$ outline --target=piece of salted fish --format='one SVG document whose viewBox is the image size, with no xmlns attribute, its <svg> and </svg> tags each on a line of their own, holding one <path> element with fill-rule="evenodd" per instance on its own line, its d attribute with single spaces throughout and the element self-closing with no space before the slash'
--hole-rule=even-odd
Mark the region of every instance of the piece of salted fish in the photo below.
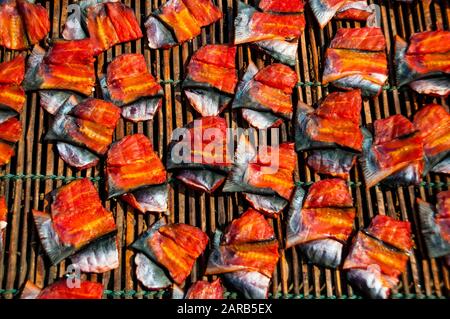
<svg viewBox="0 0 450 319">
<path fill-rule="evenodd" d="M 71 92 L 58 90 L 40 90 L 39 92 L 40 102 L 40 106 L 48 112 L 53 115 L 57 114 L 60 108 L 73 94 L 79 101 L 82 98 Z"/>
<path fill-rule="evenodd" d="M 137 253 L 135 257 L 136 271 L 136 276 L 142 285 L 149 289 L 155 290 L 160 289 L 166 288 L 172 285 L 172 281 L 168 278 L 164 270 L 142 253 Z"/>
<path fill-rule="evenodd" d="M 276 217 L 289 203 L 288 201 L 278 196 L 271 195 L 265 196 L 267 195 L 261 195 L 249 193 L 243 193 L 245 199 L 249 202 L 252 207 L 267 216 L 272 217 Z"/>
<path fill-rule="evenodd" d="M 71 257 L 72 264 L 77 267 L 83 272 L 94 273 L 102 273 L 110 270 L 115 269 L 119 266 L 119 261 L 117 244 L 117 240 L 116 236 L 111 236 L 100 240 L 90 245 L 85 249 L 75 255 Z"/>
<path fill-rule="evenodd" d="M 171 31 L 161 22 L 156 18 L 154 16 L 150 16 L 144 23 L 148 40 L 149 47 L 152 49 L 167 48 L 177 45 L 177 41 L 174 38 Z"/>
<path fill-rule="evenodd" d="M 242 115 L 245 120 L 252 126 L 258 129 L 266 129 L 279 126 L 283 123 L 283 119 L 280 118 L 269 112 L 262 112 L 250 109 L 245 109 L 245 107 L 242 111 Z"/>
<path fill-rule="evenodd" d="M 236 271 L 234 272 L 226 273 L 223 275 L 225 280 L 248 299 L 266 299 L 268 295 L 268 291 L 271 279 L 258 272 L 254 271 Z"/>
</svg>

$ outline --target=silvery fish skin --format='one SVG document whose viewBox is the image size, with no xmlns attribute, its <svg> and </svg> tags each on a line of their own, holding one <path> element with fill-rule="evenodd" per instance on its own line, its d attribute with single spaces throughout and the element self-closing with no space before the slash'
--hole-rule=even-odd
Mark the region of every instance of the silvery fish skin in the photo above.
<svg viewBox="0 0 450 319">
<path fill-rule="evenodd" d="M 38 45 L 35 45 L 28 59 L 27 63 L 27 67 L 24 80 L 22 84 L 23 87 L 26 91 L 39 89 L 42 82 L 42 79 L 38 77 L 38 72 L 39 66 L 43 61 L 45 54 L 45 50 Z"/>
<path fill-rule="evenodd" d="M 225 175 L 211 170 L 203 170 L 199 169 L 197 170 L 180 170 L 175 177 L 183 182 L 187 185 L 192 187 L 195 189 L 203 191 L 210 193 L 214 192 L 224 181 L 226 177 Z"/>
<path fill-rule="evenodd" d="M 146 31 L 150 49 L 167 48 L 177 45 L 177 42 L 169 29 L 162 23 L 156 18 L 151 15 L 144 24 Z"/>
<path fill-rule="evenodd" d="M 433 78 L 418 80 L 409 83 L 409 87 L 420 94 L 435 96 L 440 96 L 447 97 L 450 93 L 450 77 L 437 77 Z"/>
<path fill-rule="evenodd" d="M 254 271 L 236 271 L 234 272 L 224 274 L 224 279 L 228 282 L 248 299 L 266 299 L 268 295 L 268 291 L 271 279 L 258 272 Z"/>
<path fill-rule="evenodd" d="M 135 204 L 129 202 L 134 208 L 138 209 L 141 213 L 152 212 L 167 212 L 168 198 L 168 184 L 162 184 L 160 185 L 152 186 L 139 189 L 131 193 L 123 196 L 133 196 L 132 202 L 136 201 Z"/>
<path fill-rule="evenodd" d="M 448 156 L 429 170 L 432 171 L 430 172 L 437 173 L 450 174 L 450 156 Z"/>
<path fill-rule="evenodd" d="M 338 10 L 346 1 L 347 0 L 342 0 L 336 3 L 332 6 L 331 6 L 326 2 L 328 1 L 320 0 L 310 0 L 309 5 L 321 28 L 324 28 L 327 23 L 331 20 Z"/>
<path fill-rule="evenodd" d="M 70 144 L 62 142 L 57 142 L 56 145 L 60 156 L 63 160 L 65 162 L 69 165 L 75 167 L 80 170 L 81 170 L 96 166 L 100 160 L 98 156 L 87 150 L 83 148 Z"/>
<path fill-rule="evenodd" d="M 424 238 L 428 253 L 428 255 L 432 258 L 442 257 L 450 254 L 450 242 L 447 242 L 441 235 L 441 231 L 439 225 L 436 223 L 435 216 L 437 213 L 435 208 L 431 204 L 417 198 L 418 215 L 419 214 L 421 226 L 421 231 Z"/>
<path fill-rule="evenodd" d="M 343 244 L 335 240 L 331 239 L 325 239 L 321 240 L 318 240 L 307 243 L 300 246 L 302 251 L 308 258 L 312 263 L 325 267 L 332 268 L 337 268 L 341 264 L 342 258 L 343 248 Z"/>
<path fill-rule="evenodd" d="M 17 113 L 11 110 L 0 110 L 0 124 L 16 116 L 17 114 Z"/>
<path fill-rule="evenodd" d="M 119 266 L 119 260 L 117 244 L 117 240 L 116 236 L 111 236 L 108 238 L 102 239 L 92 244 L 82 251 L 71 257 L 72 264 L 77 267 L 83 272 L 94 273 L 102 273 L 110 270 L 115 269 Z"/>
<path fill-rule="evenodd" d="M 373 97 L 378 95 L 382 91 L 382 86 L 365 79 L 359 75 L 355 75 L 353 76 L 348 76 L 340 79 L 333 82 L 333 85 L 339 88 L 348 90 L 350 88 L 361 89 L 362 96 L 367 97 Z"/>
<path fill-rule="evenodd" d="M 121 115 L 126 119 L 136 123 L 136 122 L 152 120 L 160 107 L 161 107 L 162 103 L 162 98 L 143 98 L 133 103 L 122 107 Z"/>
<path fill-rule="evenodd" d="M 82 17 L 81 6 L 77 4 L 72 4 L 72 9 L 73 9 L 72 13 L 68 16 L 65 24 L 64 25 L 62 33 L 62 37 L 67 40 L 76 40 L 83 39 L 87 38 L 87 35 L 83 28 L 80 20 Z"/>
<path fill-rule="evenodd" d="M 70 92 L 57 90 L 40 90 L 39 92 L 40 102 L 40 106 L 48 112 L 53 115 L 57 114 L 60 108 L 71 96 L 75 96 L 79 101 L 82 98 Z"/>
<path fill-rule="evenodd" d="M 186 89 L 185 92 L 186 96 L 190 102 L 191 105 L 203 116 L 216 116 L 220 114 L 230 102 L 231 98 L 224 94 L 214 91 L 203 89 Z"/>
<path fill-rule="evenodd" d="M 297 54 L 298 46 L 298 40 L 289 41 L 283 40 L 277 40 L 267 40 L 259 41 L 255 43 L 258 47 L 272 56 L 276 59 L 283 63 L 291 66 L 295 66 Z"/>
<path fill-rule="evenodd" d="M 251 206 L 260 212 L 269 217 L 277 217 L 289 203 L 284 199 L 280 197 L 276 196 L 268 196 L 249 193 L 243 193 L 245 199 L 249 202 Z"/>
<path fill-rule="evenodd" d="M 349 282 L 362 292 L 372 299 L 387 299 L 390 294 L 390 288 L 383 285 L 382 281 L 380 281 L 379 274 L 369 270 L 357 269 L 352 269 L 347 272 L 347 278 Z"/>
<path fill-rule="evenodd" d="M 279 127 L 283 123 L 283 119 L 278 117 L 271 113 L 267 112 L 260 112 L 256 110 L 248 109 L 243 108 L 242 111 L 242 115 L 245 120 L 253 127 L 260 129 L 266 129 L 275 127 Z"/>
<path fill-rule="evenodd" d="M 168 278 L 163 269 L 142 253 L 137 253 L 134 260 L 136 265 L 136 276 L 140 283 L 147 288 L 153 290 L 161 289 L 166 288 L 172 285 L 172 281 Z"/>
</svg>

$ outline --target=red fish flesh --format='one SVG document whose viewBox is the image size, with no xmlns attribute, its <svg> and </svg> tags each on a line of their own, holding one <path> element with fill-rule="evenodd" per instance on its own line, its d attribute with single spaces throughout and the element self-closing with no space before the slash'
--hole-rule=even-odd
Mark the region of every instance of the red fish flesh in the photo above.
<svg viewBox="0 0 450 319">
<path fill-rule="evenodd" d="M 394 220 L 388 217 L 384 217 L 375 221 L 368 230 L 369 234 L 372 231 L 371 237 L 361 230 L 354 239 L 349 254 L 344 262 L 343 269 L 347 270 L 347 277 L 351 284 L 372 298 L 380 298 L 385 299 L 389 297 L 392 288 L 396 286 L 398 282 L 398 277 L 405 271 L 408 260 L 408 256 L 405 251 L 393 248 L 388 244 L 392 242 L 392 235 L 389 227 L 394 225 L 394 232 L 402 239 L 400 243 L 395 244 L 400 247 L 412 247 L 412 242 L 410 236 L 410 226 Z M 385 239 L 389 240 L 389 243 L 384 242 Z M 410 222 L 402 222 L 408 224 Z"/>
<path fill-rule="evenodd" d="M 238 82 L 235 61 L 236 51 L 236 47 L 225 45 L 206 45 L 198 50 L 191 59 L 187 67 L 187 77 L 183 83 L 183 87 L 191 105 L 203 116 L 217 116 L 227 105 L 231 100 Z"/>
<path fill-rule="evenodd" d="M 24 91 L 20 85 L 24 79 L 25 71 L 25 57 L 21 55 L 13 59 L 2 63 L 0 63 L 0 111 L 7 109 L 17 113 L 21 113 L 26 100 Z"/>
<path fill-rule="evenodd" d="M 206 234 L 198 228 L 185 224 L 166 224 L 160 219 L 131 246 L 142 252 L 150 259 L 166 269 L 175 283 L 180 284 L 188 277 L 196 260 L 204 251 L 208 243 L 208 238 Z"/>
<path fill-rule="evenodd" d="M 5 141 L 14 143 L 19 141 L 22 135 L 22 123 L 16 118 L 10 118 L 4 122 L 0 123 L 0 140 L 4 140 Z"/>
<path fill-rule="evenodd" d="M 429 31 L 413 34 L 409 40 L 409 44 L 398 36 L 396 37 L 395 48 L 395 61 L 398 86 L 408 85 L 419 93 L 440 96 L 446 96 L 450 94 L 450 85 L 448 75 L 450 72 L 450 47 L 448 44 L 450 40 L 450 31 L 439 30 L 437 31 Z"/>
<path fill-rule="evenodd" d="M 62 279 L 42 289 L 38 287 L 30 281 L 27 281 L 21 295 L 20 299 L 102 299 L 104 290 L 101 283 L 86 281 L 81 281 L 80 286 L 70 286 L 73 284 L 67 279 Z"/>
<path fill-rule="evenodd" d="M 216 231 L 215 238 L 213 245 L 213 251 L 209 258 L 206 274 L 224 274 L 225 279 L 238 290 L 247 298 L 267 298 L 268 288 L 272 275 L 279 257 L 278 248 L 278 242 L 275 238 L 274 232 L 272 228 L 261 214 L 252 209 L 250 209 L 232 222 L 222 237 L 221 231 Z M 256 282 L 254 278 L 260 278 Z"/>
<path fill-rule="evenodd" d="M 144 134 L 136 134 L 127 136 L 112 145 L 107 154 L 106 168 L 108 187 L 108 193 L 110 198 L 132 192 L 138 189 L 155 185 L 160 185 L 166 182 L 167 176 L 165 168 L 158 155 L 153 149 L 151 142 Z"/>
<path fill-rule="evenodd" d="M 375 136 L 374 141 L 368 131 L 364 130 L 363 156 L 361 160 L 364 175 L 367 187 L 371 187 L 380 182 L 390 185 L 417 184 L 420 180 L 424 169 L 423 156 L 424 158 L 423 139 L 420 134 L 414 127 L 412 123 L 401 115 L 395 115 L 384 119 L 375 121 L 374 126 Z"/>
<path fill-rule="evenodd" d="M 203 281 L 203 280 L 195 282 L 189 289 L 186 294 L 186 299 L 224 299 L 225 290 L 221 283 L 221 281 L 218 277 L 217 279 L 210 283 L 207 281 Z"/>
<path fill-rule="evenodd" d="M 112 234 L 116 229 L 116 227 L 113 215 L 103 207 L 97 190 L 89 179 L 85 178 L 72 182 L 57 189 L 53 195 L 53 201 L 50 208 L 50 213 L 33 210 L 33 216 L 43 247 L 53 264 L 59 263 L 60 261 L 101 238 Z"/>
<path fill-rule="evenodd" d="M 302 0 L 294 0 L 290 1 L 280 0 L 263 0 L 259 1 L 258 6 L 261 10 L 265 11 L 269 11 L 283 13 L 294 13 L 303 12 L 304 8 L 304 1 Z"/>
<path fill-rule="evenodd" d="M 450 256 L 450 191 L 443 191 L 436 194 L 437 202 L 436 206 L 426 202 L 418 198 L 417 203 L 421 226 L 421 231 L 423 235 L 428 252 L 428 254 L 431 258 L 446 257 Z"/>
<path fill-rule="evenodd" d="M 22 50 L 26 49 L 30 46 L 35 44 L 42 40 L 50 32 L 50 22 L 47 10 L 39 4 L 35 4 L 25 0 L 5 0 L 0 5 L 0 45 L 13 50 Z"/>
<path fill-rule="evenodd" d="M 450 153 L 450 115 L 443 106 L 436 104 L 429 104 L 420 109 L 414 116 L 414 127 L 419 130 L 424 144 L 424 151 L 426 159 L 426 167 L 425 172 L 437 165 Z"/>
<path fill-rule="evenodd" d="M 367 229 L 367 233 L 379 239 L 388 244 L 404 251 L 410 251 L 413 247 L 413 242 L 411 238 L 411 226 L 409 222 L 405 221 L 396 220 L 390 217 L 383 215 L 377 215 L 372 219 L 371 223 Z"/>
<path fill-rule="evenodd" d="M 152 13 L 145 23 L 150 48 L 154 49 L 163 48 L 169 48 L 190 40 L 201 34 L 201 28 L 211 24 L 221 19 L 223 15 L 219 8 L 215 6 L 211 0 L 170 0 L 164 4 L 157 10 Z"/>
<path fill-rule="evenodd" d="M 308 195 L 304 200 L 305 194 L 303 189 L 299 188 L 295 191 L 293 202 L 289 211 L 288 220 L 286 247 L 288 248 L 299 244 L 303 252 L 308 258 L 313 263 L 327 267 L 334 268 L 338 267 L 341 263 L 343 248 L 349 237 L 353 231 L 353 227 L 356 211 L 353 205 L 353 200 L 345 181 L 338 179 L 326 179 L 314 183 L 310 188 Z"/>
<path fill-rule="evenodd" d="M 232 107 L 234 109 L 241 109 L 245 112 L 252 111 L 256 112 L 262 116 L 271 116 L 275 117 L 276 121 L 269 121 L 267 127 L 259 118 L 251 117 L 246 117 L 251 125 L 258 128 L 267 128 L 281 125 L 281 118 L 287 119 L 291 119 L 293 114 L 293 107 L 291 97 L 293 89 L 298 81 L 297 74 L 289 67 L 279 63 L 275 63 L 257 71 L 256 67 L 252 64 L 248 67 L 247 72 L 239 86 Z"/>
<path fill-rule="evenodd" d="M 380 28 L 367 28 L 340 29 L 333 40 L 325 55 L 325 65 L 323 77 L 323 84 L 332 83 L 336 86 L 343 89 L 360 88 L 363 96 L 375 96 L 379 94 L 388 76 L 387 58 L 385 50 L 386 46 L 383 34 Z M 365 63 L 370 60 L 372 63 Z"/>
<path fill-rule="evenodd" d="M 33 52 L 28 61 L 28 68 L 25 77 L 24 86 L 25 90 L 53 89 L 75 91 L 87 96 L 93 92 L 96 80 L 94 64 L 94 53 L 91 41 L 87 39 L 85 40 L 75 40 L 71 41 L 59 40 L 55 40 L 47 53 L 43 49 L 38 46 L 34 47 Z"/>
</svg>

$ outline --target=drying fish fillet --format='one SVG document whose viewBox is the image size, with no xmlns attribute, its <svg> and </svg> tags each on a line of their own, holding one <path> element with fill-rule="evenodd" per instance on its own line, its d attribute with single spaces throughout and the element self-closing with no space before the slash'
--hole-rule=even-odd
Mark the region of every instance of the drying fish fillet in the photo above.
<svg viewBox="0 0 450 319">
<path fill-rule="evenodd" d="M 107 72 L 106 76 L 100 78 L 100 83 L 104 98 L 121 107 L 123 117 L 134 122 L 150 120 L 152 119 L 162 104 L 162 88 L 149 71 L 143 54 L 122 54 L 114 59 L 108 66 Z"/>
<path fill-rule="evenodd" d="M 419 131 L 416 130 L 411 122 L 401 115 L 394 115 L 384 119 L 376 120 L 374 124 L 374 139 L 368 130 L 363 129 L 364 140 L 363 143 L 363 155 L 361 159 L 361 163 L 366 184 L 369 188 L 380 182 L 387 185 L 392 186 L 417 184 L 420 182 L 424 168 L 423 158 L 424 156 L 423 139 Z"/>
<path fill-rule="evenodd" d="M 187 67 L 187 76 L 183 83 L 183 88 L 190 103 L 194 108 L 198 112 L 203 116 L 217 116 L 231 101 L 238 81 L 235 61 L 236 51 L 236 47 L 225 45 L 206 45 L 198 50 L 192 57 Z"/>
<path fill-rule="evenodd" d="M 297 74 L 289 67 L 278 63 L 270 65 L 260 70 L 259 71 L 251 61 L 241 82 L 238 87 L 236 95 L 232 105 L 232 109 L 242 109 L 243 117 L 248 121 L 250 125 L 259 129 L 265 129 L 281 125 L 283 119 L 291 119 L 293 115 L 293 109 L 291 96 L 294 88 L 298 81 Z"/>
<path fill-rule="evenodd" d="M 205 273 L 208 275 L 215 274 L 223 274 L 226 281 L 243 294 L 247 299 L 255 298 L 256 299 L 267 298 L 268 290 L 272 275 L 279 257 L 278 248 L 278 242 L 275 237 L 273 229 L 261 214 L 250 208 L 238 218 L 233 220 L 226 230 L 224 234 L 217 230 L 215 234 L 213 245 L 213 250 L 209 256 L 208 265 Z"/>
<path fill-rule="evenodd" d="M 204 251 L 208 242 L 208 238 L 206 234 L 196 227 L 185 224 L 167 224 L 161 219 L 155 223 L 139 238 L 132 244 L 133 248 L 145 254 L 149 259 L 168 271 L 171 279 L 177 284 L 181 284 L 189 275 L 196 260 Z"/>
<path fill-rule="evenodd" d="M 114 130 L 120 117 L 120 109 L 112 103 L 97 99 L 89 98 L 79 102 L 75 96 L 71 96 L 67 100 L 59 109 L 47 134 L 45 139 L 51 141 L 56 141 L 58 150 L 63 160 L 70 165 L 80 169 L 85 169 L 96 165 L 99 160 L 98 155 L 104 155 L 112 142 Z"/>
<path fill-rule="evenodd" d="M 450 168 L 447 162 L 447 169 L 445 169 L 445 160 L 450 154 L 450 115 L 443 106 L 436 104 L 430 104 L 421 108 L 414 116 L 413 124 L 416 129 L 419 130 L 424 144 L 425 163 L 424 174 L 425 175 L 436 166 L 441 164 L 441 170 L 449 170 Z"/>
<path fill-rule="evenodd" d="M 149 16 L 144 25 L 145 25 L 150 48 L 155 49 L 164 48 L 169 48 L 190 40 L 201 34 L 201 28 L 209 25 L 221 19 L 223 15 L 219 8 L 215 6 L 212 0 L 169 0 Z"/>
<path fill-rule="evenodd" d="M 366 27 L 362 28 L 339 29 L 326 52 L 325 57 L 325 65 L 322 82 L 325 84 L 331 83 L 335 86 L 342 89 L 347 90 L 359 88 L 363 96 L 372 97 L 376 96 L 380 93 L 382 88 L 388 77 L 388 69 L 386 51 L 385 53 L 386 45 L 381 28 L 371 27 Z"/>
<path fill-rule="evenodd" d="M 395 62 L 397 78 L 397 82 L 399 86 L 409 85 L 412 89 L 421 94 L 426 94 L 436 96 L 442 96 L 447 97 L 450 93 L 450 81 L 449 77 L 450 69 L 450 31 L 439 30 L 435 31 L 428 31 L 411 35 L 408 43 L 398 35 L 395 39 Z"/>
<path fill-rule="evenodd" d="M 223 188 L 223 192 L 245 192 L 247 198 L 252 206 L 260 211 L 269 215 L 275 218 L 289 202 L 294 189 L 294 181 L 293 176 L 297 161 L 297 155 L 294 149 L 294 143 L 285 142 L 279 145 L 262 147 L 257 151 L 246 136 L 242 135 L 239 140 L 235 156 L 235 160 L 230 173 Z M 276 205 L 274 199 L 268 201 L 269 196 L 276 197 Z M 255 196 L 248 196 L 252 194 Z"/>
<path fill-rule="evenodd" d="M 351 284 L 371 298 L 378 299 L 385 299 L 389 297 L 392 289 L 396 287 L 399 281 L 399 277 L 406 269 L 406 265 L 408 261 L 408 255 L 413 244 L 411 238 L 411 231 L 409 222 L 405 221 L 399 221 L 387 216 L 376 216 L 369 227 L 366 231 L 359 231 L 354 239 L 348 255 L 342 268 L 347 271 L 347 278 Z M 399 240 L 395 240 L 398 236 Z"/>
<path fill-rule="evenodd" d="M 309 190 L 308 195 L 305 200 L 305 191 L 299 187 L 296 191 L 289 212 L 287 223 L 287 233 L 286 248 L 292 247 L 298 245 L 311 262 L 325 267 L 336 268 L 341 264 L 343 250 L 353 230 L 353 226 L 356 210 L 353 206 L 353 200 L 345 181 L 340 179 L 326 179 L 314 183 Z"/>
<path fill-rule="evenodd" d="M 3 0 L 0 4 L 0 45 L 12 50 L 22 50 L 26 49 L 42 40 L 50 32 L 50 22 L 47 10 L 39 4 L 31 3 L 35 1 L 21 0 Z"/>
<path fill-rule="evenodd" d="M 162 212 L 166 212 L 168 195 L 167 174 L 163 164 L 158 155 L 153 149 L 151 141 L 144 134 L 135 134 L 127 136 L 112 144 L 107 154 L 106 166 L 107 180 L 107 187 L 109 198 L 115 197 L 121 195 L 123 200 L 141 212 L 144 213 L 148 211 L 157 213 Z"/>
<path fill-rule="evenodd" d="M 209 193 L 213 192 L 222 185 L 231 166 L 231 161 L 227 141 L 227 124 L 225 119 L 215 116 L 207 116 L 189 123 L 185 127 L 177 129 L 176 133 L 173 137 L 168 149 L 167 168 L 175 172 L 175 177 L 180 180 L 189 187 Z"/>
<path fill-rule="evenodd" d="M 50 209 L 50 213 L 41 211 L 33 210 L 33 215 L 35 224 L 44 249 L 53 264 L 57 264 L 65 258 L 70 256 L 91 244 L 95 245 L 98 240 L 106 236 L 109 236 L 116 231 L 116 226 L 112 213 L 108 211 L 103 207 L 96 189 L 92 183 L 86 178 L 69 183 L 59 188 L 52 194 L 53 200 Z"/>
<path fill-rule="evenodd" d="M 363 136 L 360 127 L 360 123 L 362 99 L 360 90 L 354 90 L 346 92 L 335 92 L 328 95 L 319 103 L 319 107 L 315 110 L 311 107 L 299 102 L 297 109 L 297 114 L 295 122 L 296 151 L 310 151 L 311 153 L 307 161 L 308 165 L 313 168 L 319 173 L 340 177 L 347 179 L 350 171 L 356 159 L 356 155 L 361 152 Z"/>
<path fill-rule="evenodd" d="M 73 91 L 88 96 L 93 92 L 96 80 L 94 64 L 94 51 L 90 39 L 69 41 L 63 40 L 56 40 L 52 42 L 50 49 L 46 53 L 43 49 L 36 45 L 33 49 L 32 53 L 28 60 L 27 70 L 23 86 L 27 90 L 52 89 Z"/>
</svg>

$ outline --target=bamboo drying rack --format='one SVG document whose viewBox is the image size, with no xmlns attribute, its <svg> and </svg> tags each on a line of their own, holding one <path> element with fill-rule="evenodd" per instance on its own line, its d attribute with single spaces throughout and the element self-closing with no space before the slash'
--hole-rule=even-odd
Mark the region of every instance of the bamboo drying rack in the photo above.
<svg viewBox="0 0 450 319">
<path fill-rule="evenodd" d="M 0 168 L 0 194 L 6 196 L 9 215 L 5 248 L 0 257 L 0 298 L 13 298 L 26 280 L 30 280 L 41 286 L 46 286 L 65 274 L 66 263 L 50 266 L 36 233 L 31 214 L 31 209 L 45 209 L 45 194 L 73 179 L 86 176 L 92 178 L 99 189 L 102 198 L 106 198 L 104 190 L 104 163 L 80 173 L 68 167 L 58 156 L 53 145 L 43 141 L 43 137 L 48 128 L 50 116 L 40 107 L 38 93 L 28 93 L 26 106 L 20 118 L 24 127 L 22 139 L 16 146 L 16 155 L 8 165 Z M 145 39 L 116 46 L 99 56 L 96 65 L 98 72 L 105 72 L 107 63 L 120 54 L 134 52 L 144 54 L 149 66 L 164 88 L 164 105 L 153 121 L 136 124 L 120 120 L 115 132 L 115 140 L 137 132 L 148 135 L 161 156 L 165 156 L 171 132 L 174 128 L 183 126 L 198 116 L 188 104 L 178 85 L 185 75 L 184 66 L 193 52 L 205 43 L 230 43 L 233 32 L 233 19 L 236 14 L 237 0 L 215 0 L 225 15 L 222 20 L 202 30 L 202 34 L 192 41 L 169 50 L 149 50 Z M 375 214 L 384 214 L 411 222 L 416 246 L 398 288 L 393 294 L 393 298 L 448 298 L 450 294 L 449 270 L 442 260 L 428 258 L 420 232 L 415 204 L 416 197 L 433 202 L 436 192 L 448 189 L 449 177 L 433 174 L 427 176 L 421 186 L 401 187 L 389 190 L 378 187 L 369 190 L 364 187 L 360 166 L 351 171 L 350 183 L 357 210 L 356 228 L 366 227 Z M 439 29 L 449 29 L 450 6 L 448 1 L 434 1 L 428 9 L 422 2 L 407 4 L 386 0 L 368 1 L 381 6 L 382 26 L 386 38 L 389 57 L 389 83 L 378 98 L 363 103 L 363 125 L 396 113 L 411 117 L 422 104 L 434 101 L 448 108 L 449 100 L 426 98 L 407 90 L 398 90 L 393 82 L 395 77 L 392 61 L 393 37 L 397 34 L 405 38 L 415 32 Z M 282 252 L 273 277 L 270 297 L 275 298 L 361 298 L 351 289 L 342 271 L 325 269 L 308 264 L 295 247 Z M 127 247 L 155 220 L 155 216 L 139 214 L 121 201 L 109 200 L 104 205 L 114 213 L 118 227 L 120 267 L 101 275 L 83 275 L 86 279 L 102 282 L 105 288 L 105 298 L 164 298 L 168 295 L 165 291 L 148 292 L 140 285 L 134 275 L 133 251 Z M 239 195 L 218 193 L 211 196 L 187 189 L 175 181 L 171 186 L 169 198 L 170 221 L 186 223 L 197 226 L 211 235 L 217 227 L 223 227 L 247 207 Z M 301 81 L 294 93 L 294 106 L 298 100 L 311 104 L 328 94 L 329 88 L 320 85 L 324 53 L 338 27 L 359 27 L 360 23 L 333 21 L 321 31 L 308 8 L 305 13 L 306 29 L 300 40 L 296 70 Z M 52 28 L 49 36 L 57 39 L 67 16 L 68 0 L 38 1 L 50 11 Z M 270 58 L 245 45 L 239 47 L 237 58 L 240 77 L 250 58 L 259 66 L 270 64 Z M 133 8 L 142 27 L 146 16 L 166 1 L 147 0 L 137 1 L 125 0 L 124 3 Z M 320 178 L 306 166 L 304 154 L 300 154 L 295 179 L 307 185 Z M 202 278 L 208 253 L 199 258 L 185 285 Z M 223 115 L 231 127 L 247 127 L 241 116 L 228 108 Z M 281 141 L 293 141 L 292 123 L 284 123 L 281 128 Z M 279 239 L 284 238 L 284 218 L 271 221 Z M 10 60 L 16 53 L 0 48 L 0 61 Z M 239 297 L 233 291 L 226 294 L 231 298 Z M 100 92 L 97 81 L 96 96 Z"/>
</svg>

